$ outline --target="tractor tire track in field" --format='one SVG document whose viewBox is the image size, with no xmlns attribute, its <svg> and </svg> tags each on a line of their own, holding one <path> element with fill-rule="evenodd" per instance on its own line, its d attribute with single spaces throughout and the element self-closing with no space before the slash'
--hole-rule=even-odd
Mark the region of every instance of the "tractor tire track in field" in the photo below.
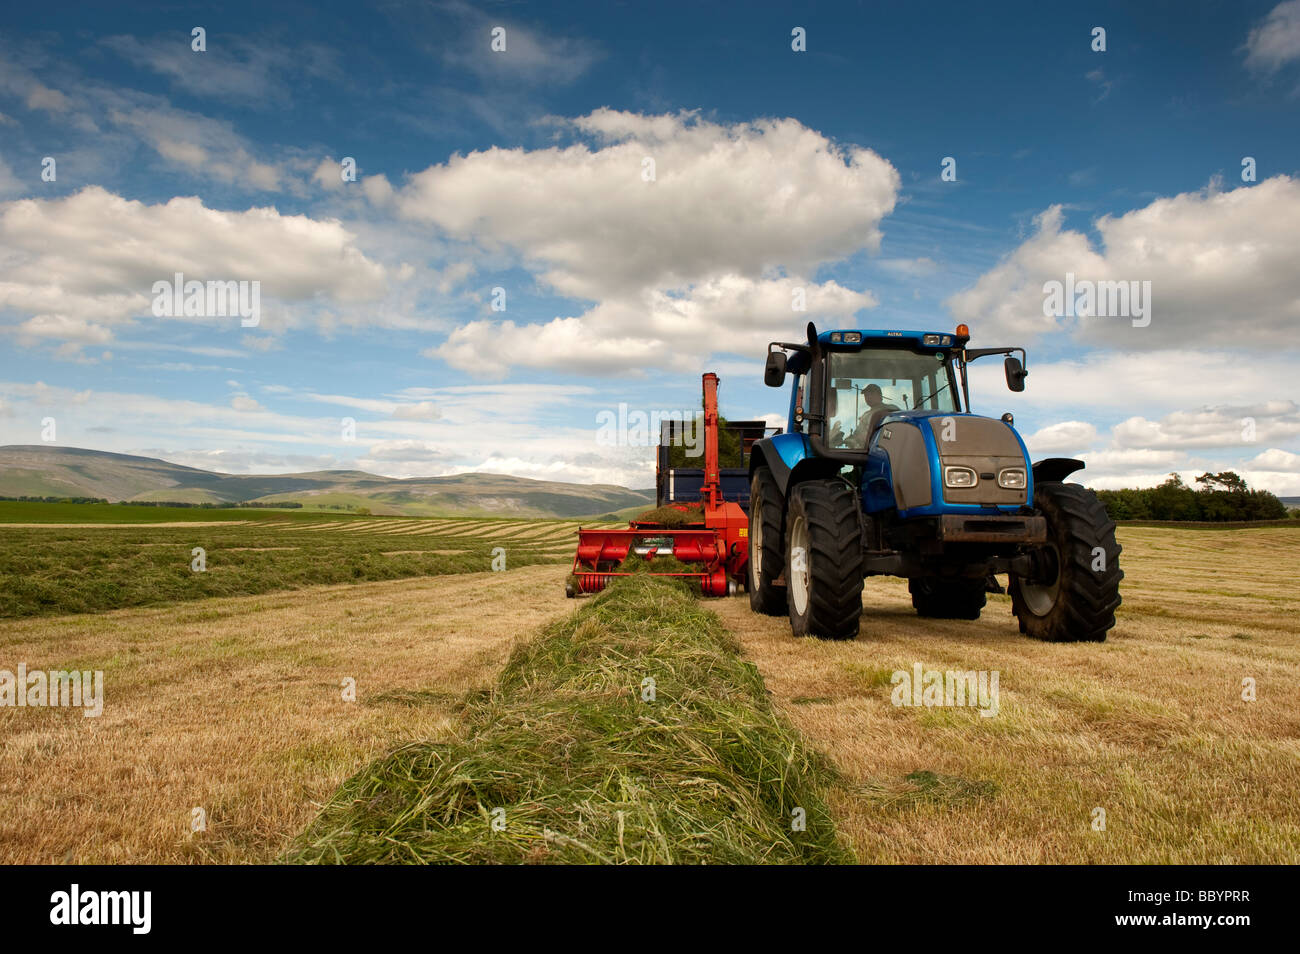
<svg viewBox="0 0 1300 954">
<path fill-rule="evenodd" d="M 141 609 L 0 622 L 0 668 L 104 670 L 104 714 L 92 719 L 73 709 L 0 708 L 0 861 L 7 863 L 146 863 L 270 861 L 277 857 L 343 779 L 371 759 L 409 741 L 448 738 L 465 693 L 491 686 L 514 645 L 541 625 L 573 609 L 561 586 L 565 568 L 549 564 L 511 570 L 331 586 Z M 207 831 L 190 835 L 193 808 L 206 812 Z M 341 681 L 355 678 L 357 702 L 342 701 Z"/>
</svg>

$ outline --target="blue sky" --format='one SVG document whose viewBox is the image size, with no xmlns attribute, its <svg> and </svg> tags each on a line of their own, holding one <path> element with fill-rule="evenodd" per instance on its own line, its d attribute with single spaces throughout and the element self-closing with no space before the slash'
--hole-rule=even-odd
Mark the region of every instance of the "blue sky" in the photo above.
<svg viewBox="0 0 1300 954">
<path fill-rule="evenodd" d="M 974 377 L 975 410 L 1014 413 L 1034 456 L 1083 455 L 1095 487 L 1153 483 L 1167 473 L 1232 468 L 1279 494 L 1300 494 L 1300 426 L 1293 338 L 1300 311 L 1300 0 L 1278 3 L 795 5 L 440 3 L 7 6 L 0 31 L 0 443 L 38 444 L 53 417 L 57 444 L 145 454 L 233 473 L 350 467 L 403 477 L 479 470 L 647 487 L 654 473 L 648 448 L 602 446 L 595 420 L 602 409 L 692 409 L 701 371 L 720 371 L 724 412 L 734 417 L 780 416 L 785 396 L 761 387 L 763 342 L 801 336 L 802 325 L 947 329 L 966 320 L 978 345 L 1025 345 L 1031 374 L 1024 394 L 1008 394 L 994 364 Z M 151 286 L 179 271 L 198 281 L 259 281 L 263 307 L 256 328 L 229 317 L 162 318 L 151 314 Z M 1042 285 L 1069 273 L 1088 280 L 1152 282 L 1151 322 L 1044 316 Z M 356 182 L 340 180 L 342 158 L 356 159 Z M 955 159 L 955 182 L 940 178 L 944 157 Z M 192 28 L 204 28 L 206 50 L 192 50 Z M 806 31 L 806 51 L 792 50 L 793 28 Z M 791 308 L 795 288 L 806 294 L 807 313 Z M 505 51 L 491 50 L 496 27 L 505 29 Z M 44 158 L 55 159 L 55 181 L 42 179 Z"/>
</svg>

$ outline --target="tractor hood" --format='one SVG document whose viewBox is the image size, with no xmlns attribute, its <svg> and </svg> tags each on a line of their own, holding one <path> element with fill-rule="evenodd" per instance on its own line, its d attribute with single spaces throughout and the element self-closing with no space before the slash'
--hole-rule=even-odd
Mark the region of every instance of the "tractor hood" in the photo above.
<svg viewBox="0 0 1300 954">
<path fill-rule="evenodd" d="M 1001 420 L 970 414 L 929 411 L 902 411 L 889 414 L 872 437 L 870 455 L 888 476 L 895 504 L 901 512 L 939 513 L 989 508 L 999 509 L 1026 506 L 1032 498 L 1032 474 L 1024 444 L 1015 429 Z"/>
</svg>

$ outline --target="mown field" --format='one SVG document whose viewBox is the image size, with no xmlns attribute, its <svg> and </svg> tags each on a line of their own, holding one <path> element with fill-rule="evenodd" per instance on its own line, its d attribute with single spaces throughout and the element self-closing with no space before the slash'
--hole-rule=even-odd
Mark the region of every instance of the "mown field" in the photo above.
<svg viewBox="0 0 1300 954">
<path fill-rule="evenodd" d="M 1046 645 L 1020 637 L 1006 596 L 994 596 L 976 623 L 916 618 L 904 582 L 880 577 L 867 581 L 862 632 L 857 641 L 843 644 L 792 641 L 785 621 L 753 616 L 742 598 L 718 601 L 718 613 L 762 672 L 780 710 L 839 768 L 843 781 L 830 801 L 845 835 L 862 862 L 961 863 L 1300 863 L 1300 586 L 1300 529 L 1194 530 L 1120 527 L 1123 602 L 1115 629 L 1104 645 Z M 901 707 L 892 704 L 892 674 L 919 664 L 926 670 L 1000 671 L 1000 707 L 996 717 L 982 717 L 975 708 Z M 1243 679 L 1255 680 L 1255 701 L 1243 701 Z M 1094 830 L 1097 809 L 1104 810 L 1105 830 Z"/>
<path fill-rule="evenodd" d="M 577 523 L 565 521 L 469 520 L 306 515 L 294 512 L 22 503 L 0 503 L 0 618 L 92 612 L 189 600 L 266 593 L 309 586 L 481 571 L 492 568 L 495 553 L 508 567 L 571 561 Z M 203 549 L 203 570 L 196 570 L 194 548 Z"/>
<path fill-rule="evenodd" d="M 4 597 L 16 611 L 0 621 L 0 667 L 104 669 L 107 681 L 104 715 L 92 720 L 65 709 L 0 708 L 0 861 L 181 862 L 492 860 L 700 861 L 709 857 L 790 862 L 854 858 L 867 862 L 1300 862 L 1300 630 L 1294 572 L 1300 565 L 1300 532 L 1294 529 L 1202 530 L 1121 527 L 1125 598 L 1117 628 L 1105 645 L 1047 646 L 1019 637 L 1005 597 L 994 597 L 977 623 L 917 619 L 901 581 L 868 580 L 862 636 L 847 645 L 793 639 L 784 620 L 752 616 L 744 597 L 699 602 L 696 610 L 647 590 L 600 605 L 563 599 L 575 522 L 372 518 L 237 513 L 240 521 L 195 521 L 186 526 L 78 526 L 58 513 L 43 527 L 0 528 L 5 591 L 32 574 L 55 587 L 55 602 Z M 1001 706 L 992 719 L 971 708 L 903 708 L 892 705 L 890 676 L 917 663 L 928 669 L 998 670 Z M 809 813 L 808 840 L 795 839 L 786 825 L 793 805 Z M 516 823 L 494 842 L 490 811 L 497 806 Z M 658 679 L 660 708 L 642 708 L 645 676 Z M 191 547 L 207 547 L 209 573 L 191 573 Z M 492 547 L 506 546 L 507 570 L 490 571 Z M 202 807 L 207 829 L 191 833 L 192 809 Z M 355 679 L 356 702 L 341 698 L 342 680 Z M 1241 699 L 1243 678 L 1256 681 L 1255 701 Z"/>
</svg>

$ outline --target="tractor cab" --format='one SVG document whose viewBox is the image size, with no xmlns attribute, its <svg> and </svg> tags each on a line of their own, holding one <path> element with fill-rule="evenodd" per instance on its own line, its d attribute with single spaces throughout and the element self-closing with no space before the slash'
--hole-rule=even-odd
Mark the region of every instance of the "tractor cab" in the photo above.
<svg viewBox="0 0 1300 954">
<path fill-rule="evenodd" d="M 954 413 L 961 410 L 956 376 L 949 355 L 942 352 L 919 352 L 897 347 L 868 345 L 857 351 L 830 351 L 827 356 L 825 407 L 829 445 L 836 449 L 867 449 L 872 438 L 890 415 L 919 410 Z"/>
</svg>

